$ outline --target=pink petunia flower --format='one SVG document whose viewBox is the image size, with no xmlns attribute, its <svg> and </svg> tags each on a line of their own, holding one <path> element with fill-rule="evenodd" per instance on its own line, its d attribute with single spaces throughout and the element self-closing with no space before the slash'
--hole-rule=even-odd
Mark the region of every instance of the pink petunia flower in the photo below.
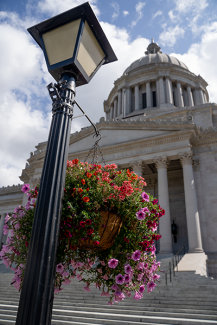
<svg viewBox="0 0 217 325">
<path fill-rule="evenodd" d="M 147 289 L 148 293 L 152 292 L 156 285 L 153 281 L 149 282 L 147 285 Z"/>
<path fill-rule="evenodd" d="M 79 281 L 83 279 L 82 275 L 81 274 L 77 274 L 77 278 Z"/>
<path fill-rule="evenodd" d="M 64 270 L 64 265 L 63 267 L 62 263 L 59 263 L 56 267 L 56 272 L 62 274 L 62 273 Z"/>
<path fill-rule="evenodd" d="M 136 211 L 136 216 L 137 220 L 141 220 L 140 221 L 145 219 L 146 215 L 141 208 L 137 213 Z"/>
<path fill-rule="evenodd" d="M 21 189 L 21 190 L 23 193 L 27 193 L 30 189 L 30 185 L 28 184 L 24 184 Z"/>
<path fill-rule="evenodd" d="M 118 274 L 115 278 L 116 283 L 122 285 L 124 282 L 125 281 L 123 276 L 121 275 L 123 274 Z"/>
<path fill-rule="evenodd" d="M 67 285 L 71 283 L 72 282 L 68 279 L 65 279 L 62 283 L 64 284 L 62 285 Z"/>
<path fill-rule="evenodd" d="M 118 264 L 118 260 L 114 258 L 112 259 L 110 259 L 108 263 L 108 266 L 111 268 L 115 269 L 116 268 Z"/>
<path fill-rule="evenodd" d="M 126 274 L 130 274 L 132 270 L 131 266 L 128 264 L 124 266 L 125 272 Z"/>
<path fill-rule="evenodd" d="M 136 292 L 133 298 L 135 300 L 140 300 L 143 296 L 143 295 L 137 292 Z"/>
<path fill-rule="evenodd" d="M 142 294 L 145 290 L 145 286 L 143 285 L 142 284 L 139 288 L 139 293 L 141 293 Z"/>
<path fill-rule="evenodd" d="M 84 289 L 85 291 L 90 292 L 90 290 L 89 286 L 85 286 Z"/>
<path fill-rule="evenodd" d="M 149 195 L 145 192 L 144 191 L 141 195 L 142 199 L 143 200 L 147 202 L 149 202 Z"/>
<path fill-rule="evenodd" d="M 132 254 L 131 259 L 135 261 L 136 261 L 140 260 L 141 254 L 142 253 L 138 250 L 137 250 Z"/>
</svg>

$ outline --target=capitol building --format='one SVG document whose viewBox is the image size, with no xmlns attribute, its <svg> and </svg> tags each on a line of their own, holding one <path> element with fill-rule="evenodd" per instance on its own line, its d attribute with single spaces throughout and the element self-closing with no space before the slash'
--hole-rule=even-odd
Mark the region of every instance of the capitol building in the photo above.
<svg viewBox="0 0 217 325">
<path fill-rule="evenodd" d="M 133 62 L 114 83 L 113 87 L 104 103 L 104 115 L 96 125 L 101 135 L 100 148 L 107 164 L 116 163 L 119 169 L 129 168 L 139 175 L 144 177 L 147 184 L 146 191 L 159 199 L 160 206 L 165 209 L 166 214 L 160 221 L 159 232 L 163 237 L 156 243 L 158 258 L 171 257 L 175 254 L 184 246 L 186 253 L 179 265 L 179 270 L 186 271 L 193 271 L 197 273 L 217 277 L 217 104 L 209 102 L 208 85 L 202 76 L 193 74 L 186 65 L 174 57 L 162 53 L 161 48 L 152 40 L 147 49 L 144 56 Z M 6 235 L 2 234 L 5 215 L 13 211 L 16 206 L 24 204 L 26 199 L 21 191 L 21 185 L 0 188 L 0 237 L 1 243 L 6 243 Z M 90 126 L 70 135 L 69 156 L 70 160 L 77 158 L 83 162 L 94 142 L 94 128 Z M 36 149 L 29 158 L 20 178 L 22 182 L 29 183 L 32 187 L 40 182 L 46 147 L 46 142 L 36 144 Z M 175 225 L 177 231 L 175 235 L 171 231 L 171 224 Z"/>
</svg>

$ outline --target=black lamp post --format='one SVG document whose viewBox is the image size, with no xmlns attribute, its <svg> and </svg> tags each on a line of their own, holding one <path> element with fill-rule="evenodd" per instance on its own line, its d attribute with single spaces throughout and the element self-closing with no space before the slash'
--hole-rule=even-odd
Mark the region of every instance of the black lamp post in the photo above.
<svg viewBox="0 0 217 325">
<path fill-rule="evenodd" d="M 58 242 L 62 203 L 67 161 L 71 122 L 76 85 L 78 86 L 88 83 L 103 63 L 109 63 L 117 59 L 89 3 L 88 2 L 27 29 L 43 50 L 49 71 L 57 82 L 55 85 L 51 84 L 47 87 L 53 102 L 52 119 L 42 173 L 38 198 L 35 213 L 25 272 L 17 317 L 16 325 L 50 325 L 51 321 L 56 267 L 56 254 Z"/>
</svg>

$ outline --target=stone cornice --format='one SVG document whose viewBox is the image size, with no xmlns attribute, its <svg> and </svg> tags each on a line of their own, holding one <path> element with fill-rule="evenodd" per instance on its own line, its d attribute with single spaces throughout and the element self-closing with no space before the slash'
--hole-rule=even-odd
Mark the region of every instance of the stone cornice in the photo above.
<svg viewBox="0 0 217 325">
<path fill-rule="evenodd" d="M 17 185 L 10 186 L 4 187 L 4 186 L 0 188 L 0 194 L 5 194 L 17 192 L 20 192 L 23 185 L 24 184 L 19 184 Z"/>
</svg>

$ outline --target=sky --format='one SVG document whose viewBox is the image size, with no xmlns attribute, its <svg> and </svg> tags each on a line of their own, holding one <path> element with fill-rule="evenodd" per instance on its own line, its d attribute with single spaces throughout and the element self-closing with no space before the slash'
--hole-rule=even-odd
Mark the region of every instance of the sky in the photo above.
<svg viewBox="0 0 217 325">
<path fill-rule="evenodd" d="M 118 61 L 101 67 L 89 84 L 78 88 L 76 92 L 76 99 L 95 124 L 104 115 L 103 106 L 103 101 L 107 99 L 115 80 L 121 76 L 126 68 L 134 61 L 143 56 L 152 37 L 157 42 L 163 52 L 171 55 L 184 62 L 193 73 L 201 75 L 209 84 L 208 89 L 211 102 L 217 102 L 217 66 L 216 62 L 217 44 L 217 0 L 146 0 L 142 1 L 122 0 L 113 1 L 99 0 L 91 0 L 90 2 L 110 43 L 118 57 Z M 48 73 L 42 51 L 28 33 L 27 28 L 83 3 L 83 0 L 0 0 L 0 125 L 0 187 L 21 183 L 19 177 L 25 167 L 27 160 L 37 144 L 47 140 L 51 119 L 51 102 L 46 86 L 55 79 Z M 90 124 L 83 117 L 72 121 L 72 133 Z"/>
</svg>

